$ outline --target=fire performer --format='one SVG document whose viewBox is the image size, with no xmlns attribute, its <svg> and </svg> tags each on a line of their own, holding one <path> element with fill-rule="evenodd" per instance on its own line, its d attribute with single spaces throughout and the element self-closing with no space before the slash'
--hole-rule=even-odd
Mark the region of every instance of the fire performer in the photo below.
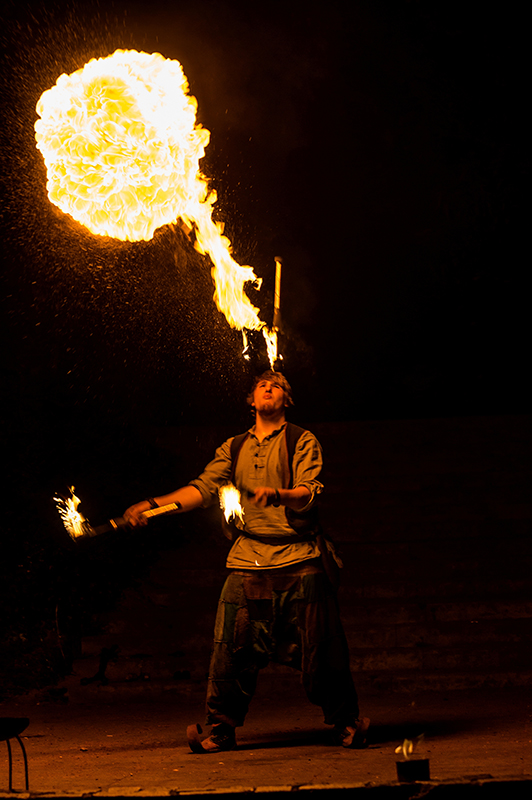
<svg viewBox="0 0 532 800">
<path fill-rule="evenodd" d="M 247 399 L 255 414 L 255 424 L 248 432 L 225 441 L 198 479 L 170 494 L 142 501 L 130 507 L 123 516 L 133 526 L 147 524 L 142 513 L 155 506 L 177 503 L 183 512 L 213 504 L 222 485 L 234 483 L 242 495 L 243 516 L 234 526 L 234 540 L 225 565 L 231 570 L 222 591 L 217 614 L 207 693 L 207 723 L 213 726 L 209 736 L 201 741 L 202 727 L 192 724 L 186 732 L 193 752 L 214 753 L 236 748 L 235 728 L 243 725 L 256 685 L 258 672 L 270 659 L 299 669 L 309 701 L 323 708 L 325 723 L 333 725 L 338 743 L 347 748 L 367 747 L 368 718 L 359 718 L 358 700 L 350 669 L 347 643 L 340 619 L 334 582 L 330 567 L 335 552 L 320 531 L 315 502 L 323 487 L 319 480 L 323 456 L 316 436 L 286 421 L 286 410 L 293 405 L 291 386 L 283 375 L 269 370 L 257 378 Z"/>
</svg>

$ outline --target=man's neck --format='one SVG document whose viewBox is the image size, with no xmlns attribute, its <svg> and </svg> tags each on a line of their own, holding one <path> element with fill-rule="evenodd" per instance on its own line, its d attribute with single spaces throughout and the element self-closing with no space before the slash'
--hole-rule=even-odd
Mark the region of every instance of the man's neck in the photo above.
<svg viewBox="0 0 532 800">
<path fill-rule="evenodd" d="M 255 430 L 255 434 L 260 442 L 266 437 L 282 426 L 286 420 L 284 413 L 281 414 L 273 418 L 271 417 L 262 417 L 258 412 L 256 415 Z"/>
</svg>

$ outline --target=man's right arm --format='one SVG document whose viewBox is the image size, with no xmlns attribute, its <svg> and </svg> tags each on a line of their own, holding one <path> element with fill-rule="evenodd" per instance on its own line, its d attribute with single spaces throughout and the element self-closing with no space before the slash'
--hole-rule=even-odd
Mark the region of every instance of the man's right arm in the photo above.
<svg viewBox="0 0 532 800">
<path fill-rule="evenodd" d="M 179 503 L 181 507 L 178 513 L 189 511 L 201 506 L 203 501 L 201 493 L 194 486 L 188 485 L 176 490 L 166 495 L 153 498 L 158 507 L 173 503 Z M 142 514 L 152 507 L 148 500 L 144 500 L 128 508 L 124 514 L 124 518 L 131 526 L 136 527 L 140 525 L 147 525 L 147 520 Z"/>
<path fill-rule="evenodd" d="M 217 449 L 214 459 L 207 465 L 203 473 L 190 484 L 180 488 L 166 495 L 153 498 L 157 505 L 161 506 L 172 503 L 178 503 L 182 506 L 177 513 L 189 511 L 202 506 L 205 507 L 217 497 L 218 488 L 229 480 L 231 472 L 231 462 L 230 439 Z M 134 527 L 147 524 L 147 520 L 141 515 L 152 507 L 147 499 L 128 508 L 124 515 L 127 522 Z"/>
</svg>

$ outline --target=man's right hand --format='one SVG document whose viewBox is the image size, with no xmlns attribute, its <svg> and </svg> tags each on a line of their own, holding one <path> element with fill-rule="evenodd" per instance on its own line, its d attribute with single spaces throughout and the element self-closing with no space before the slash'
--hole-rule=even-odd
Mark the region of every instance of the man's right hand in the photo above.
<svg viewBox="0 0 532 800">
<path fill-rule="evenodd" d="M 143 526 L 147 525 L 148 520 L 143 515 L 144 512 L 150 509 L 150 504 L 146 499 L 128 508 L 124 514 L 124 518 L 129 525 L 133 527 Z"/>
<path fill-rule="evenodd" d="M 155 497 L 154 502 L 160 507 L 173 503 L 179 504 L 178 512 L 188 511 L 201 506 L 203 498 L 199 490 L 192 485 L 187 485 L 175 491 L 164 495 Z M 124 514 L 124 519 L 133 527 L 144 526 L 149 521 L 142 515 L 152 507 L 147 499 L 129 507 Z"/>
</svg>

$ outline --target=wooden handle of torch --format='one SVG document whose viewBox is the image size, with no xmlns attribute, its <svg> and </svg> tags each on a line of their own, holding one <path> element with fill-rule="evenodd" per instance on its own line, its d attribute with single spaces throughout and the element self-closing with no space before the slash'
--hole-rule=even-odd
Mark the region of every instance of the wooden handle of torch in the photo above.
<svg viewBox="0 0 532 800">
<path fill-rule="evenodd" d="M 275 280 L 274 303 L 273 326 L 274 330 L 279 330 L 281 326 L 280 304 L 281 284 L 281 279 L 282 259 L 279 257 L 275 257 L 276 269 Z"/>
<path fill-rule="evenodd" d="M 174 513 L 176 513 L 182 509 L 182 504 L 178 502 L 176 503 L 171 503 L 166 505 L 153 508 L 143 512 L 143 516 L 147 518 Z"/>
<path fill-rule="evenodd" d="M 149 519 L 153 517 L 162 516 L 179 512 L 182 508 L 182 504 L 178 502 L 176 503 L 172 503 L 162 506 L 155 507 L 143 512 L 142 515 L 144 518 Z M 112 519 L 108 522 L 115 528 L 124 527 L 128 526 L 128 524 L 123 517 Z"/>
<path fill-rule="evenodd" d="M 116 530 L 129 527 L 129 525 L 123 517 L 119 517 L 111 519 L 103 525 L 94 528 L 90 527 L 90 531 L 85 535 L 92 536 L 97 536 L 101 534 L 106 533 L 112 530 Z M 181 503 L 173 503 L 147 510 L 142 515 L 147 518 L 156 517 L 156 516 L 170 514 L 179 512 L 182 508 Z"/>
</svg>

